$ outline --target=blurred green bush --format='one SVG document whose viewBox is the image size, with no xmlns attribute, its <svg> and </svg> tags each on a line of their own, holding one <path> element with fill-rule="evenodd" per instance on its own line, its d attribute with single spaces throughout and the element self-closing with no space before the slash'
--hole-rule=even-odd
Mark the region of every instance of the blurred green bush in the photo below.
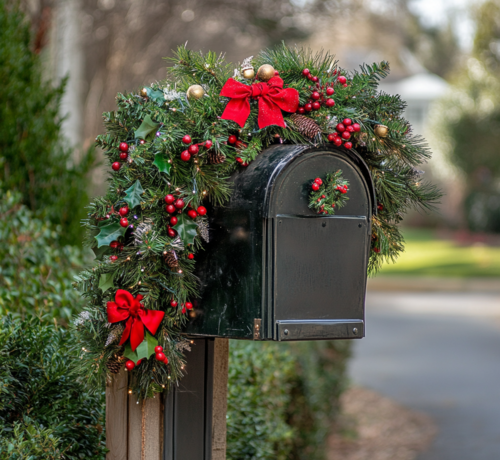
<svg viewBox="0 0 500 460">
<path fill-rule="evenodd" d="M 227 460 L 320 460 L 325 458 L 328 435 L 339 409 L 339 396 L 347 386 L 346 363 L 350 353 L 350 344 L 344 341 L 325 341 L 282 344 L 263 342 L 231 341 L 230 353 L 227 428 Z"/>
<path fill-rule="evenodd" d="M 96 160 L 93 149 L 81 154 L 78 162 L 74 160 L 73 149 L 66 147 L 61 136 L 60 105 L 64 90 L 65 81 L 54 87 L 51 81 L 43 81 L 40 59 L 33 49 L 30 23 L 19 8 L 17 0 L 0 0 L 0 96 L 0 190 L 18 190 L 21 194 L 23 203 L 52 222 L 61 226 L 59 239 L 67 243 L 80 244 L 83 231 L 79 222 L 86 214 L 85 207 L 88 203 L 88 173 Z"/>
<path fill-rule="evenodd" d="M 83 375 L 79 379 L 74 376 L 75 360 L 79 359 L 74 347 L 74 339 L 71 333 L 53 325 L 43 325 L 38 318 L 23 320 L 8 315 L 0 319 L 0 460 L 29 459 L 103 459 L 105 455 L 104 434 L 104 401 L 103 392 L 89 393 L 82 382 Z"/>
<path fill-rule="evenodd" d="M 21 197 L 19 193 L 7 191 L 3 192 L 0 188 L 0 317 L 9 312 L 24 318 L 33 315 L 40 316 L 47 315 L 67 322 L 72 314 L 79 311 L 82 305 L 82 299 L 72 286 L 72 281 L 83 261 L 82 251 L 73 246 L 59 244 L 61 227 L 51 225 L 34 217 L 33 212 L 21 203 Z"/>
</svg>

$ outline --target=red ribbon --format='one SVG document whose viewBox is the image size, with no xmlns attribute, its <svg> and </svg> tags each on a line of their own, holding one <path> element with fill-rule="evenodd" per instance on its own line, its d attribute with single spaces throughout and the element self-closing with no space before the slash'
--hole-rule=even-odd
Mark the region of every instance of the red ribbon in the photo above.
<svg viewBox="0 0 500 460">
<path fill-rule="evenodd" d="M 130 341 L 133 352 L 144 339 L 144 325 L 153 334 L 155 334 L 164 316 L 164 312 L 145 309 L 140 302 L 144 297 L 139 294 L 134 298 L 132 294 L 126 290 L 118 289 L 115 295 L 115 302 L 107 302 L 107 309 L 108 321 L 111 323 L 127 320 L 119 345 L 123 345 L 130 336 Z"/>
<path fill-rule="evenodd" d="M 292 88 L 283 89 L 283 80 L 276 75 L 267 82 L 256 83 L 251 85 L 245 85 L 231 78 L 226 82 L 221 91 L 220 95 L 231 98 L 224 111 L 221 118 L 234 121 L 243 127 L 250 114 L 250 98 L 258 99 L 259 112 L 258 115 L 258 124 L 260 129 L 270 125 L 277 125 L 284 128 L 285 124 L 281 110 L 288 112 L 296 112 L 299 104 L 299 95 L 298 91 Z"/>
</svg>

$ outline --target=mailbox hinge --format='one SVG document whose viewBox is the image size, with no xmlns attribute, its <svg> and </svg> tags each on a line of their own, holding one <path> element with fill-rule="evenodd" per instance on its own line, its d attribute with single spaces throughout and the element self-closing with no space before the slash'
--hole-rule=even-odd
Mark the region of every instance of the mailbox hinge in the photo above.
<svg viewBox="0 0 500 460">
<path fill-rule="evenodd" d="M 256 340 L 260 340 L 261 338 L 262 319 L 258 319 L 256 318 L 254 319 L 253 332 L 253 339 Z"/>
</svg>

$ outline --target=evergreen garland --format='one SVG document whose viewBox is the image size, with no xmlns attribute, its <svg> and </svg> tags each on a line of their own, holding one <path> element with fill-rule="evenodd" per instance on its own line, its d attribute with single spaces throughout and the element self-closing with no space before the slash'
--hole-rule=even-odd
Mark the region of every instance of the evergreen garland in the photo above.
<svg viewBox="0 0 500 460">
<path fill-rule="evenodd" d="M 182 351 L 190 344 L 180 335 L 191 303 L 197 296 L 197 280 L 193 273 L 197 253 L 206 238 L 207 219 L 203 212 L 203 201 L 209 200 L 216 205 L 223 205 L 231 194 L 228 179 L 232 172 L 249 164 L 263 149 L 276 142 L 308 144 L 314 143 L 343 142 L 346 148 L 352 147 L 333 134 L 340 121 L 348 119 L 356 123 L 358 131 L 353 132 L 349 141 L 369 166 L 376 189 L 379 213 L 372 220 L 372 250 L 368 269 L 370 274 L 375 273 L 384 260 L 394 260 L 403 249 L 403 239 L 397 227 L 406 211 L 413 208 L 428 208 L 439 198 L 439 192 L 431 185 L 422 184 L 414 167 L 428 160 L 431 155 L 422 138 L 410 134 L 410 124 L 401 116 L 406 104 L 399 97 L 377 92 L 378 81 L 389 73 L 388 63 L 361 66 L 360 72 L 349 73 L 338 67 L 333 55 L 284 46 L 264 51 L 251 63 L 257 68 L 264 64 L 272 65 L 284 82 L 284 87 L 298 90 L 301 108 L 314 100 L 313 92 L 333 88 L 335 105 L 329 107 L 322 96 L 320 109 L 311 111 L 297 110 L 319 126 L 321 132 L 311 138 L 311 129 L 298 128 L 290 118 L 292 114 L 283 112 L 287 127 L 269 126 L 259 131 L 257 101 L 251 100 L 251 114 L 242 129 L 234 122 L 220 118 L 229 99 L 218 95 L 226 81 L 231 77 L 244 84 L 252 84 L 220 56 L 211 52 L 205 55 L 180 47 L 174 58 L 168 59 L 171 65 L 167 81 L 150 85 L 135 94 L 117 94 L 117 111 L 103 114 L 106 133 L 97 137 L 96 141 L 114 170 L 110 173 L 108 193 L 91 202 L 85 225 L 87 229 L 87 243 L 96 253 L 96 265 L 81 273 L 76 284 L 88 301 L 85 317 L 77 325 L 82 345 L 82 371 L 95 378 L 104 379 L 110 373 L 106 363 L 115 361 L 124 352 L 116 340 L 107 340 L 113 327 L 107 320 L 106 303 L 113 300 L 119 288 L 144 297 L 142 303 L 146 309 L 160 310 L 166 313 L 156 335 L 169 361 L 168 366 L 150 357 L 134 369 L 133 389 L 141 397 L 151 396 L 181 378 L 184 363 Z M 165 207 L 167 194 L 183 201 L 184 206 L 174 225 Z M 191 85 L 201 85 L 206 93 L 200 99 L 188 98 L 185 94 Z M 189 146 L 196 145 L 198 150 L 189 161 L 182 161 L 181 155 Z M 119 147 L 122 142 L 129 144 L 125 161 Z M 377 127 L 382 124 L 388 127 L 388 135 L 383 137 Z M 125 226 L 119 225 L 124 216 L 127 220 Z M 173 251 L 178 263 L 172 263 Z"/>
</svg>

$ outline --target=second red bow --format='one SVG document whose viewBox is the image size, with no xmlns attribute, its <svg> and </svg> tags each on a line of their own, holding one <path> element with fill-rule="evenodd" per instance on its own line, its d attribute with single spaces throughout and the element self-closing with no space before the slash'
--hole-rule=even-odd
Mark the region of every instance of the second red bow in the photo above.
<svg viewBox="0 0 500 460">
<path fill-rule="evenodd" d="M 258 99 L 259 112 L 258 113 L 258 124 L 260 129 L 270 125 L 277 125 L 281 127 L 285 127 L 283 116 L 281 110 L 294 113 L 297 109 L 299 104 L 299 94 L 297 90 L 290 88 L 283 89 L 283 80 L 276 75 L 267 82 L 263 82 L 247 85 L 241 83 L 231 78 L 226 82 L 221 91 L 220 95 L 231 98 L 224 111 L 221 118 L 234 121 L 243 127 L 250 114 L 250 98 Z"/>
<path fill-rule="evenodd" d="M 115 302 L 107 302 L 107 309 L 108 321 L 111 323 L 127 320 L 119 345 L 123 345 L 129 337 L 132 350 L 134 351 L 137 347 L 144 339 L 144 325 L 153 334 L 155 334 L 164 316 L 164 312 L 145 309 L 140 302 L 144 297 L 139 294 L 134 298 L 132 294 L 126 290 L 118 289 L 115 295 Z"/>
</svg>

